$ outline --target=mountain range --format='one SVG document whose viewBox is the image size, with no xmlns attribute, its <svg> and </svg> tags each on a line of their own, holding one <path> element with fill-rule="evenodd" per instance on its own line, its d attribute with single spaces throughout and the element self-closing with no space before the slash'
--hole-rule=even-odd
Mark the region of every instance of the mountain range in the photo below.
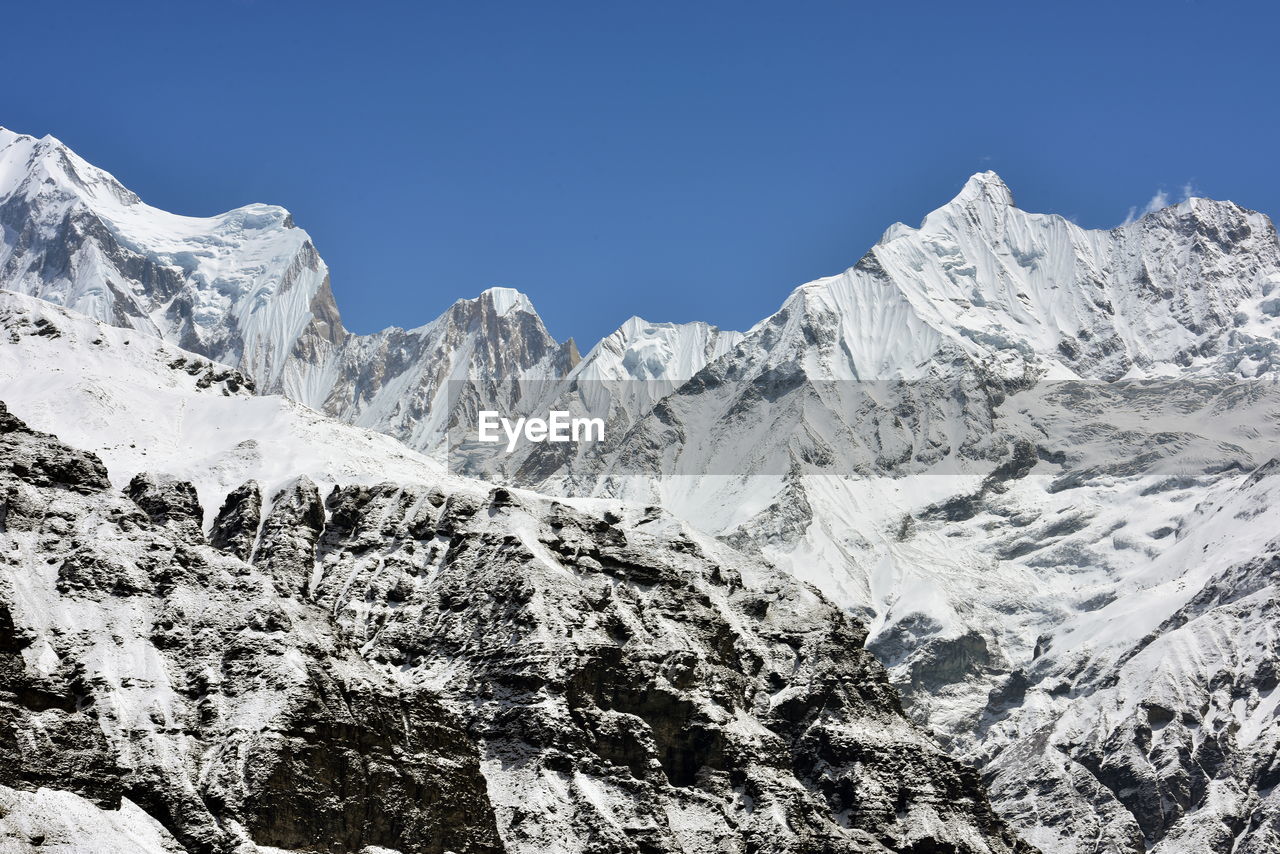
<svg viewBox="0 0 1280 854">
<path fill-rule="evenodd" d="M 530 301 L 514 289 L 494 288 L 411 330 L 354 335 L 342 326 L 326 266 L 294 218 L 278 206 L 252 205 L 212 218 L 180 217 L 151 207 L 58 142 L 0 131 L 0 397 L 11 411 L 7 497 L 0 519 L 10 541 L 0 617 L 12 623 L 1 701 L 13 733 L 48 732 L 47 767 L 0 744 L 0 831 L 146 837 L 149 850 L 1014 851 L 1232 853 L 1280 851 L 1276 636 L 1277 407 L 1272 403 L 1280 338 L 1280 244 L 1269 218 L 1226 201 L 1192 198 L 1106 232 L 1017 208 L 1011 192 L 993 172 L 977 174 L 917 227 L 896 223 L 848 271 L 795 288 L 775 313 L 744 332 L 631 319 L 585 354 L 547 332 Z M 564 409 L 601 414 L 607 440 L 588 446 L 525 446 L 512 455 L 478 455 L 462 441 L 483 405 L 518 414 Z M 385 805 L 363 792 L 341 791 L 354 755 L 373 750 L 399 783 Z M 332 806 L 324 823 L 270 802 L 290 775 Z M 416 708 L 431 745 L 405 745 L 386 727 L 392 708 Z M 193 641 L 202 632 L 237 650 L 234 663 Z M 469 770 L 439 792 L 440 763 Z M 291 690 L 282 664 L 309 675 Z"/>
</svg>

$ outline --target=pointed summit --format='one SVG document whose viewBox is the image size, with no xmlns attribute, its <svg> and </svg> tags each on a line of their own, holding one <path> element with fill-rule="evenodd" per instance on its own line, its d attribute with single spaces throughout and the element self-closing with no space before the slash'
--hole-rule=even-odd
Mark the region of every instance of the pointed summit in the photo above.
<svg viewBox="0 0 1280 854">
<path fill-rule="evenodd" d="M 1008 187 L 996 172 L 988 170 L 983 172 L 976 173 L 969 178 L 958 195 L 952 200 L 952 204 L 976 201 L 983 201 L 1002 206 L 1015 206 L 1012 194 Z"/>
<path fill-rule="evenodd" d="M 996 173 L 990 170 L 974 174 L 968 179 L 959 193 L 946 204 L 928 213 L 922 221 L 919 229 L 912 229 L 900 224 L 893 225 L 885 232 L 877 246 L 885 245 L 901 237 L 923 230 L 943 229 L 949 231 L 960 227 L 967 228 L 975 225 L 984 230 L 998 227 L 1010 210 L 1016 209 L 1012 194 L 1008 187 Z"/>
<path fill-rule="evenodd" d="M 71 196 L 83 195 L 96 200 L 127 206 L 141 204 L 140 198 L 122 185 L 111 175 L 84 160 L 52 134 L 38 138 L 0 127 L 0 200 L 24 188 L 37 194 L 41 188 L 52 182 Z"/>
</svg>

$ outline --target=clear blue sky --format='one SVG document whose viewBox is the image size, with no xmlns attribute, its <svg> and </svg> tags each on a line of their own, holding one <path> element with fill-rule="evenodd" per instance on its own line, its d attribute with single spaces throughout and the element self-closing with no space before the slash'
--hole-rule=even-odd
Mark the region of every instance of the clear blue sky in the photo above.
<svg viewBox="0 0 1280 854">
<path fill-rule="evenodd" d="M 982 168 L 1000 171 L 1025 209 L 1063 213 L 1084 225 L 1111 227 L 1162 189 L 1176 198 L 1184 185 L 1273 214 L 1280 213 L 1279 14 L 1264 3 L 1150 2 L 1063 3 L 655 2 L 267 2 L 98 2 L 8 4 L 0 123 L 17 131 L 58 136 L 160 208 L 203 216 L 253 201 L 283 204 L 309 232 L 329 264 L 344 319 L 356 331 L 426 322 L 455 299 L 499 283 L 529 292 L 553 333 L 589 345 L 633 313 L 654 320 L 703 320 L 742 329 L 776 309 L 794 285 L 850 267 L 893 220 L 915 223 Z"/>
</svg>

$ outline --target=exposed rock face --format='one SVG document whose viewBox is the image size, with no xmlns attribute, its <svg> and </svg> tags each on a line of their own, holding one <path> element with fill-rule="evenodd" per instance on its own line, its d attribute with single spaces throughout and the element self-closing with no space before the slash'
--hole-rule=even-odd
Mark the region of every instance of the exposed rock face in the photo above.
<svg viewBox="0 0 1280 854">
<path fill-rule="evenodd" d="M 256 534 L 257 486 L 249 483 L 228 498 L 207 545 L 199 527 L 200 507 L 188 485 L 148 474 L 134 478 L 123 497 L 111 493 L 93 456 L 71 450 L 0 411 L 2 459 L 32 461 L 0 470 L 5 512 L 0 547 L 0 782 L 29 842 L 53 788 L 95 805 L 93 827 L 146 820 L 148 837 L 193 853 L 276 849 L 345 852 L 373 846 L 404 852 L 573 851 L 922 851 L 1001 852 L 1021 849 L 992 813 L 975 774 L 951 761 L 904 719 L 882 669 L 861 647 L 866 630 L 806 587 L 690 533 L 659 512 L 597 515 L 528 495 L 387 485 L 335 489 L 324 502 L 307 478 L 280 491 Z M 255 540 L 251 565 L 228 553 Z M 65 832 L 47 817 L 48 834 Z"/>
<path fill-rule="evenodd" d="M 31 634 L 15 625 L 8 604 L 0 606 L 0 718 L 5 724 L 0 730 L 0 777 L 7 785 L 36 788 L 45 787 L 64 789 L 101 802 L 118 802 L 122 792 L 121 769 L 110 749 L 91 704 L 85 702 L 88 692 L 81 675 L 71 668 L 46 674 L 30 673 L 25 666 L 22 653 L 34 643 Z"/>
<path fill-rule="evenodd" d="M 319 578 L 310 591 L 371 658 L 405 670 L 452 698 L 482 750 L 489 786 L 508 851 L 736 851 L 957 850 L 1014 844 L 981 800 L 977 774 L 951 763 L 903 723 L 896 697 L 875 660 L 860 649 L 866 630 L 804 587 L 693 534 L 657 511 L 595 518 L 561 503 L 497 488 L 484 498 L 388 485 L 336 489 L 326 501 L 330 520 L 318 547 Z"/>
<path fill-rule="evenodd" d="M 190 483 L 167 477 L 157 477 L 148 473 L 140 473 L 134 477 L 125 490 L 125 495 L 147 514 L 151 521 L 158 526 L 169 526 L 180 530 L 187 539 L 198 539 L 202 537 L 204 511 L 200 504 L 194 488 Z"/>
<path fill-rule="evenodd" d="M 0 450 L 0 472 L 12 479 L 18 479 L 37 487 L 57 487 L 87 494 L 110 487 L 106 469 L 94 454 L 68 449 L 50 435 L 31 431 L 0 402 Z M 22 494 L 11 490 L 0 507 L 0 524 L 4 523 L 11 504 L 22 499 Z M 7 439 L 13 435 L 22 435 L 22 441 Z"/>
<path fill-rule="evenodd" d="M 260 541 L 254 555 L 254 563 L 269 573 L 285 595 L 300 595 L 305 593 L 311 577 L 317 541 L 324 527 L 325 519 L 324 508 L 315 483 L 303 475 L 290 486 L 275 495 L 271 509 L 264 523 Z"/>
<path fill-rule="evenodd" d="M 339 640 L 325 616 L 297 599 L 278 595 L 271 579 L 256 569 L 205 545 L 198 524 L 199 508 L 188 485 L 146 475 L 133 479 L 126 499 L 110 492 L 101 465 L 92 455 L 66 448 L 50 436 L 32 433 L 0 406 L 0 684 L 0 784 L 11 789 L 53 788 L 76 794 L 104 811 L 103 834 L 139 806 L 188 852 L 225 852 L 247 842 L 337 853 L 375 846 L 406 852 L 495 852 L 501 850 L 474 744 L 433 693 L 401 684 L 365 662 Z M 21 843 L 34 845 L 40 809 L 14 795 L 13 806 L 25 815 Z"/>
<path fill-rule="evenodd" d="M 258 481 L 250 480 L 233 491 L 228 495 L 213 524 L 209 539 L 210 545 L 234 556 L 243 561 L 250 559 L 261 521 L 262 495 Z"/>
</svg>

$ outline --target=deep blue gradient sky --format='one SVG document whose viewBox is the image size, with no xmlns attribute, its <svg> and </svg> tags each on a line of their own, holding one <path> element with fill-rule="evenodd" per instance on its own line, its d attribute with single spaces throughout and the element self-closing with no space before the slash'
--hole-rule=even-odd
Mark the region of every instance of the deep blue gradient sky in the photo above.
<svg viewBox="0 0 1280 854">
<path fill-rule="evenodd" d="M 1062 213 L 1087 226 L 1113 227 L 1162 188 L 1177 200 L 1183 185 L 1275 215 L 1280 212 L 1280 65 L 1275 44 L 1280 14 L 1263 3 L 1150 2 L 1060 3 L 656 2 L 433 2 L 429 3 L 99 2 L 6 5 L 0 123 L 20 132 L 56 135 L 160 208 L 203 216 L 256 200 L 285 205 L 311 234 L 329 264 L 344 320 L 356 331 L 426 322 L 454 300 L 499 283 L 528 292 L 554 334 L 588 346 L 634 313 L 652 320 L 703 320 L 742 329 L 775 310 L 794 285 L 850 267 L 895 219 L 913 224 L 956 192 L 970 173 L 991 167 L 1002 174 L 1023 209 Z"/>
</svg>

